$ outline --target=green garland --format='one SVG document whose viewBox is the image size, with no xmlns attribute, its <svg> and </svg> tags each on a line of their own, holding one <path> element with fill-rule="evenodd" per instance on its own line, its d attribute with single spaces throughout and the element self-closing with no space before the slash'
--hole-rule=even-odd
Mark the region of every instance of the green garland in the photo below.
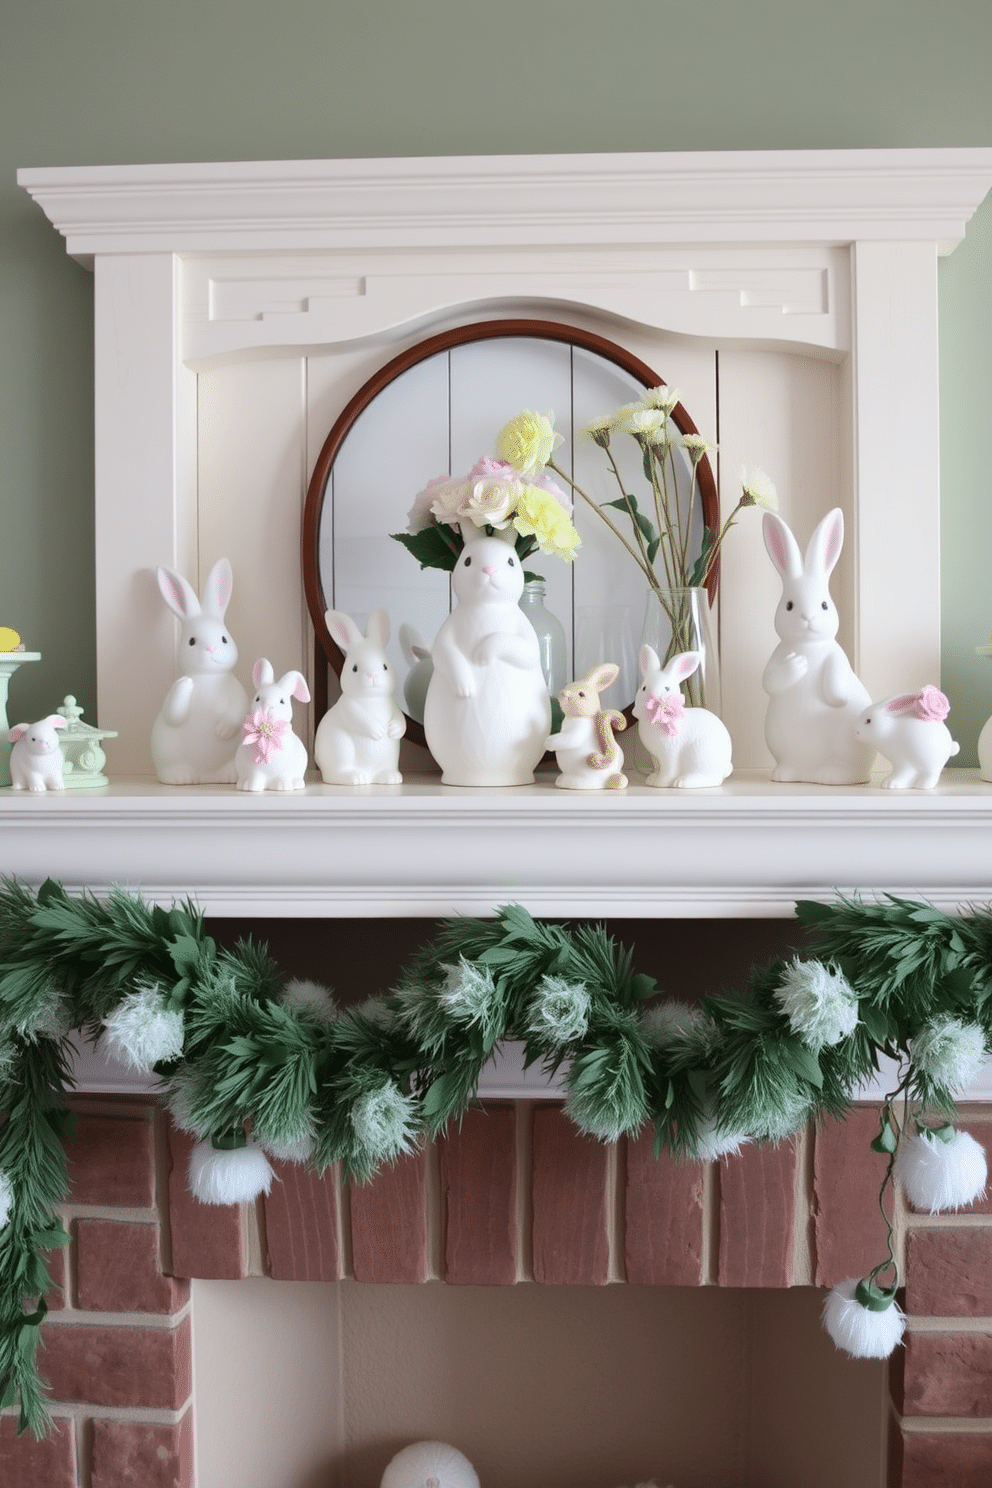
<svg viewBox="0 0 992 1488">
<path fill-rule="evenodd" d="M 798 919 L 814 936 L 815 955 L 752 969 L 739 997 L 707 997 L 698 1008 L 658 1000 L 656 984 L 600 926 L 539 923 L 519 906 L 504 907 L 493 920 L 453 919 L 417 954 L 392 993 L 339 1011 L 319 987 L 289 983 L 263 947 L 247 942 L 219 950 L 192 904 L 163 910 L 117 890 L 105 900 L 68 895 L 51 880 L 35 892 L 7 881 L 0 896 L 0 1403 L 20 1405 L 20 1428 L 43 1434 L 48 1414 L 34 1359 L 50 1276 L 43 1256 L 68 1240 L 54 1209 L 68 1195 L 63 1138 L 73 1132 L 66 1103 L 71 1032 L 107 1037 L 134 1062 L 156 1070 L 165 1101 L 179 1125 L 220 1148 L 243 1146 L 246 1122 L 254 1146 L 304 1159 L 319 1172 L 335 1161 L 358 1181 L 443 1129 L 473 1101 L 481 1070 L 501 1040 L 522 1040 L 527 1063 L 566 1069 L 566 1110 L 580 1130 L 608 1142 L 652 1125 L 657 1148 L 687 1158 L 733 1152 L 742 1140 L 779 1140 L 815 1117 L 845 1115 L 857 1086 L 877 1069 L 880 1052 L 901 1060 L 900 1096 L 925 1108 L 953 1113 L 953 1096 L 992 1040 L 992 915 L 982 911 L 958 918 L 906 900 L 798 904 Z"/>
</svg>

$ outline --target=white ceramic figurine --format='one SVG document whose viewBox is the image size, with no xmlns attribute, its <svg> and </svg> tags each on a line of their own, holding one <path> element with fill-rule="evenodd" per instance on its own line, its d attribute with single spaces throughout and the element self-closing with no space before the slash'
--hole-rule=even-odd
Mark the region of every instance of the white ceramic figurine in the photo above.
<svg viewBox="0 0 992 1488">
<path fill-rule="evenodd" d="M 855 727 L 856 737 L 871 746 L 893 765 L 892 771 L 881 783 L 887 788 L 933 789 L 948 759 L 959 752 L 960 745 L 953 739 L 945 722 L 950 706 L 947 697 L 935 686 L 927 685 L 914 694 L 905 694 L 872 704 L 863 711 Z"/>
<path fill-rule="evenodd" d="M 305 679 L 299 671 L 291 670 L 275 681 L 273 666 L 266 658 L 260 658 L 254 665 L 252 676 L 256 691 L 243 721 L 242 740 L 235 757 L 238 788 L 244 791 L 285 790 L 304 790 L 308 756 L 306 747 L 292 729 L 292 701 L 310 702 L 310 693 Z"/>
<path fill-rule="evenodd" d="M 408 668 L 403 690 L 406 709 L 410 717 L 419 723 L 423 724 L 426 695 L 433 669 L 430 650 L 414 627 L 404 622 L 399 628 L 399 640 Z"/>
<path fill-rule="evenodd" d="M 791 531 L 778 515 L 766 512 L 762 521 L 765 545 L 784 587 L 773 621 L 780 640 L 763 673 L 763 687 L 768 696 L 764 736 L 775 761 L 772 779 L 837 785 L 868 782 L 875 749 L 855 737 L 854 726 L 870 698 L 835 638 L 840 621 L 827 584 L 843 545 L 843 512 L 837 507 L 824 517 L 813 532 L 803 558 Z"/>
<path fill-rule="evenodd" d="M 395 676 L 385 654 L 391 628 L 386 611 L 380 608 L 371 614 L 365 635 L 351 617 L 339 611 L 326 611 L 325 619 L 329 632 L 345 657 L 340 676 L 341 696 L 319 722 L 314 745 L 314 758 L 325 783 L 342 785 L 399 784 L 403 780 L 398 767 L 400 743 L 407 721 L 393 700 Z"/>
<path fill-rule="evenodd" d="M 471 523 L 463 525 L 465 544 L 451 577 L 457 605 L 441 626 L 432 650 L 434 670 L 427 693 L 424 723 L 428 747 L 442 769 L 442 783 L 461 786 L 512 786 L 532 783 L 551 727 L 551 707 L 535 630 L 518 606 L 525 579 L 510 537 L 482 535 Z"/>
<path fill-rule="evenodd" d="M 560 729 L 546 739 L 546 747 L 555 751 L 560 773 L 555 781 L 556 787 L 571 789 L 623 789 L 629 784 L 623 770 L 624 756 L 614 737 L 614 730 L 621 731 L 627 726 L 621 711 L 600 708 L 599 694 L 613 683 L 619 674 L 619 667 L 611 662 L 590 668 L 583 677 L 568 684 L 557 694 L 564 716 Z"/>
<path fill-rule="evenodd" d="M 233 588 L 231 564 L 223 557 L 214 564 L 207 577 L 201 602 L 185 578 L 163 566 L 156 570 L 158 586 L 166 603 L 180 621 L 180 675 L 169 691 L 152 729 L 151 750 L 157 780 L 166 784 L 233 783 L 236 779 L 234 758 L 238 743 L 237 737 L 248 705 L 247 693 L 232 672 L 238 658 L 237 648 L 223 621 Z"/>
<path fill-rule="evenodd" d="M 678 653 L 664 667 L 652 646 L 643 645 L 639 655 L 642 683 L 635 697 L 633 715 L 638 721 L 638 737 L 654 761 L 654 770 L 647 776 L 646 785 L 667 788 L 712 788 L 720 785 L 732 772 L 732 744 L 730 734 L 718 716 L 705 708 L 685 706 L 680 684 L 696 671 L 702 659 L 700 651 Z"/>
<path fill-rule="evenodd" d="M 67 728 L 67 720 L 59 714 L 53 714 L 32 724 L 17 724 L 10 729 L 8 737 L 13 746 L 10 756 L 11 782 L 15 790 L 28 790 L 32 792 L 59 791 L 64 789 L 63 773 L 64 759 L 59 746 L 58 731 Z"/>
</svg>

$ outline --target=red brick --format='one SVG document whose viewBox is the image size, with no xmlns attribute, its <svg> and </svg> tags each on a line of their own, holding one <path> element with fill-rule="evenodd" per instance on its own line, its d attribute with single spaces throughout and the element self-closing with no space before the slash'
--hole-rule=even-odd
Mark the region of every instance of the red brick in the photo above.
<svg viewBox="0 0 992 1488">
<path fill-rule="evenodd" d="M 720 1163 L 720 1241 L 719 1282 L 724 1287 L 788 1287 L 792 1282 L 796 1157 L 796 1147 L 792 1141 L 776 1145 L 747 1145 L 738 1156 L 728 1158 Z"/>
<path fill-rule="evenodd" d="M 192 1413 L 188 1412 L 178 1425 L 169 1426 L 98 1420 L 93 1423 L 93 1462 L 91 1488 L 120 1488 L 129 1483 L 145 1488 L 193 1488 L 194 1476 L 192 1429 Z"/>
<path fill-rule="evenodd" d="M 992 1315 L 992 1227 L 969 1226 L 945 1227 L 912 1227 L 907 1237 L 906 1282 L 906 1310 L 910 1315 L 983 1317 Z"/>
<path fill-rule="evenodd" d="M 38 1442 L 28 1432 L 21 1436 L 16 1435 L 17 1419 L 15 1415 L 0 1417 L 0 1482 L 10 1488 L 76 1488 L 77 1480 L 76 1456 L 73 1423 L 65 1418 L 53 1420 L 49 1434 Z"/>
<path fill-rule="evenodd" d="M 155 1178 L 151 1115 L 122 1116 L 79 1114 L 78 1137 L 65 1143 L 69 1162 L 70 1202 L 76 1204 L 147 1208 L 155 1204 Z"/>
<path fill-rule="evenodd" d="M 45 1332 L 44 1372 L 52 1388 L 52 1397 L 65 1402 L 81 1402 L 100 1406 L 156 1408 L 177 1410 L 184 1406 L 191 1392 L 191 1345 L 188 1318 L 175 1327 L 158 1329 L 50 1323 Z"/>
<path fill-rule="evenodd" d="M 457 1127 L 442 1141 L 440 1149 L 445 1222 L 445 1280 L 450 1284 L 512 1285 L 517 1279 L 516 1164 L 516 1117 L 513 1107 L 493 1105 L 484 1110 L 469 1109 Z"/>
<path fill-rule="evenodd" d="M 666 1150 L 655 1158 L 653 1131 L 626 1143 L 625 1214 L 625 1264 L 628 1283 L 670 1286 L 697 1286 L 702 1283 L 703 1197 L 704 1164 L 697 1162 L 676 1162 Z"/>
<path fill-rule="evenodd" d="M 178 1277 L 221 1280 L 240 1279 L 247 1274 L 244 1216 L 240 1206 L 205 1204 L 193 1197 L 188 1184 L 189 1157 L 195 1140 L 169 1123 L 168 1132 L 170 1162 L 168 1219 L 171 1231 L 172 1274 Z"/>
<path fill-rule="evenodd" d="M 992 1415 L 992 1334 L 962 1333 L 922 1333 L 910 1331 L 906 1335 L 903 1413 L 907 1415 L 981 1417 Z"/>
<path fill-rule="evenodd" d="M 913 1432 L 903 1434 L 903 1468 L 900 1488 L 988 1488 L 992 1480 L 992 1435 L 983 1433 Z"/>
<path fill-rule="evenodd" d="M 535 1108 L 533 1120 L 533 1280 L 548 1284 L 603 1285 L 609 1281 L 609 1199 L 607 1185 L 610 1155 L 607 1146 L 580 1134 L 559 1106 Z"/>
<path fill-rule="evenodd" d="M 158 1225 L 83 1219 L 75 1223 L 77 1266 L 76 1297 L 78 1307 L 88 1310 L 174 1313 L 184 1306 L 189 1296 L 189 1282 L 163 1276 L 159 1265 L 159 1230 Z"/>
<path fill-rule="evenodd" d="M 359 1281 L 386 1283 L 418 1283 L 426 1281 L 428 1275 L 425 1153 L 420 1151 L 382 1170 L 367 1185 L 352 1184 L 350 1190 L 351 1228 L 354 1277 Z"/>
<path fill-rule="evenodd" d="M 340 1249 L 336 1170 L 330 1167 L 321 1177 L 297 1164 L 274 1161 L 277 1179 L 264 1203 L 269 1275 L 278 1280 L 335 1281 L 340 1277 Z"/>
<path fill-rule="evenodd" d="M 888 1158 L 871 1150 L 870 1144 L 879 1132 L 879 1111 L 875 1106 L 854 1107 L 842 1122 L 827 1118 L 814 1131 L 814 1186 L 815 1284 L 829 1288 L 850 1277 L 860 1277 L 878 1262 L 880 1245 L 884 1246 L 884 1231 L 878 1209 L 878 1197 Z"/>
<path fill-rule="evenodd" d="M 992 1168 L 992 1122 L 988 1119 L 977 1119 L 974 1108 L 961 1112 L 961 1119 L 957 1119 L 954 1124 L 961 1130 L 967 1131 L 985 1150 L 987 1159 Z M 984 1197 L 967 1206 L 965 1211 L 969 1214 L 992 1215 L 992 1185 L 986 1189 Z"/>
</svg>

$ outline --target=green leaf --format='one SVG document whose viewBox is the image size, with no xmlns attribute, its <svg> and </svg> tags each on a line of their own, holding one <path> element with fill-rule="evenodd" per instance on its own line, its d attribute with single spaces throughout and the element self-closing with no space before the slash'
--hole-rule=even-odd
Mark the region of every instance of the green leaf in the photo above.
<svg viewBox="0 0 992 1488">
<path fill-rule="evenodd" d="M 631 494 L 626 499 L 620 498 L 603 504 L 604 506 L 617 509 L 627 514 L 639 530 L 646 544 L 658 543 L 658 533 L 653 523 L 640 511 L 635 496 Z"/>
<path fill-rule="evenodd" d="M 689 587 L 701 587 L 706 581 L 710 560 L 710 555 L 716 543 L 717 534 L 710 527 L 704 527 L 701 545 L 700 553 L 689 576 Z"/>
<path fill-rule="evenodd" d="M 823 1089 L 823 1076 L 817 1056 L 806 1046 L 797 1039 L 783 1038 L 781 1042 L 783 1051 L 790 1065 L 799 1076 L 817 1089 Z"/>
<path fill-rule="evenodd" d="M 460 555 L 462 544 L 451 529 L 442 524 L 432 524 L 417 533 L 391 533 L 392 538 L 402 544 L 418 562 L 422 569 L 431 568 L 452 572 Z"/>
</svg>

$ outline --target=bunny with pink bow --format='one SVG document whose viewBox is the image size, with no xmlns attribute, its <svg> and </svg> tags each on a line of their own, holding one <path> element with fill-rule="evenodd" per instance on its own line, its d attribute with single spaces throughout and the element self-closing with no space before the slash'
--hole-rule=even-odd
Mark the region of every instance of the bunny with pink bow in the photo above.
<svg viewBox="0 0 992 1488">
<path fill-rule="evenodd" d="M 657 654 L 651 646 L 643 645 L 639 659 L 642 682 L 634 700 L 633 715 L 638 721 L 638 737 L 653 759 L 654 768 L 645 781 L 648 786 L 682 788 L 712 788 L 722 784 L 732 771 L 732 742 L 729 732 L 718 716 L 703 707 L 685 707 L 680 685 L 698 669 L 702 658 L 697 650 L 677 654 L 663 667 Z"/>
</svg>

